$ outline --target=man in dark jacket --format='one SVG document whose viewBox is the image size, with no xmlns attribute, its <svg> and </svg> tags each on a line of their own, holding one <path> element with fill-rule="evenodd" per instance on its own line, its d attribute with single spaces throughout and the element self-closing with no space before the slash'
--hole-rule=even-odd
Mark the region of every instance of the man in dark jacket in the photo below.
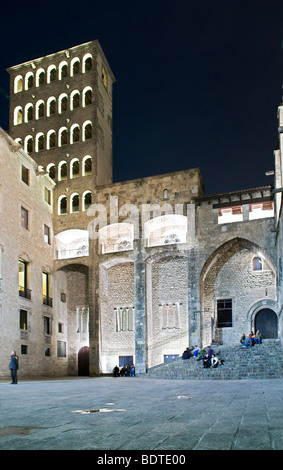
<svg viewBox="0 0 283 470">
<path fill-rule="evenodd" d="M 10 362 L 9 367 L 11 374 L 12 381 L 11 384 L 17 384 L 17 371 L 19 368 L 19 359 L 15 351 L 12 351 L 10 358 Z"/>
</svg>

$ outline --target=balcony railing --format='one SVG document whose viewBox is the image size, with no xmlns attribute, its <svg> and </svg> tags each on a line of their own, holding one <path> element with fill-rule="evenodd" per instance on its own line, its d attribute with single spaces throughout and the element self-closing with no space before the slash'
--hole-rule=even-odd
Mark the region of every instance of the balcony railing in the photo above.
<svg viewBox="0 0 283 470">
<path fill-rule="evenodd" d="M 53 299 L 47 296 L 43 296 L 43 304 L 51 307 L 53 306 Z"/>
<path fill-rule="evenodd" d="M 30 300 L 31 298 L 31 290 L 26 288 L 27 287 L 21 286 L 19 286 L 19 296 L 23 297 Z"/>
</svg>

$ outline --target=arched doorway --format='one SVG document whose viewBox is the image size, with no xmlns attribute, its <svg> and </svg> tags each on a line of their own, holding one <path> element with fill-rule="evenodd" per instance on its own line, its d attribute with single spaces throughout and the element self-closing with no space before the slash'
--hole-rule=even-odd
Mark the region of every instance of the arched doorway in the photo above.
<svg viewBox="0 0 283 470">
<path fill-rule="evenodd" d="M 259 330 L 261 332 L 263 339 L 268 339 L 277 338 L 278 336 L 278 321 L 276 313 L 272 310 L 268 308 L 267 308 L 260 310 L 257 314 L 255 318 L 255 331 Z"/>
<path fill-rule="evenodd" d="M 85 346 L 81 348 L 78 354 L 78 375 L 81 376 L 89 376 L 89 347 Z"/>
</svg>

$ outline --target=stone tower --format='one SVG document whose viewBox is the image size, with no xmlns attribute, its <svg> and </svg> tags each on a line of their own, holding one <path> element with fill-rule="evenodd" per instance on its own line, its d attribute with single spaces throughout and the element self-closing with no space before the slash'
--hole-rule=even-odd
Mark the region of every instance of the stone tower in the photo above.
<svg viewBox="0 0 283 470">
<path fill-rule="evenodd" d="M 97 185 L 104 185 L 112 182 L 112 86 L 115 79 L 98 41 L 94 40 L 56 53 L 20 64 L 9 68 L 10 80 L 10 112 L 9 133 L 12 138 L 23 145 L 26 152 L 47 172 L 56 183 L 53 202 L 54 216 L 85 211 L 91 204 L 93 193 Z"/>
</svg>

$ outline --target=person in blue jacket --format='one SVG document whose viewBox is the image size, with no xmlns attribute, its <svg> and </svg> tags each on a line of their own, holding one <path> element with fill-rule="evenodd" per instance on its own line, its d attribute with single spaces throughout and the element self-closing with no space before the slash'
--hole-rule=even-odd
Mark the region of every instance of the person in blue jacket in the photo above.
<svg viewBox="0 0 283 470">
<path fill-rule="evenodd" d="M 17 372 L 19 368 L 19 359 L 15 351 L 12 351 L 10 358 L 10 362 L 9 367 L 11 374 L 12 381 L 11 384 L 17 384 L 18 382 L 17 376 Z"/>
</svg>

